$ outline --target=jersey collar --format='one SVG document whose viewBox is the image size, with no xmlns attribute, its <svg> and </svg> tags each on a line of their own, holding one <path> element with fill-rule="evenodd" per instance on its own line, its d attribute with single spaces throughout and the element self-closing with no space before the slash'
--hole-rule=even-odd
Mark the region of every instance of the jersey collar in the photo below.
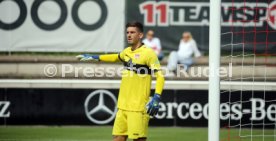
<svg viewBox="0 0 276 141">
<path fill-rule="evenodd" d="M 136 52 L 141 49 L 144 45 L 144 43 L 142 43 L 141 46 L 139 46 L 136 50 L 132 51 L 131 46 L 130 49 L 132 52 Z"/>
</svg>

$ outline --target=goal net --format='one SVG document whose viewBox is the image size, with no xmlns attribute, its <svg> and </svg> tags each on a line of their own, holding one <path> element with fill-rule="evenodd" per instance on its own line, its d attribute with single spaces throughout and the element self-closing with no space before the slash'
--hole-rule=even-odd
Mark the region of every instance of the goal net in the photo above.
<svg viewBox="0 0 276 141">
<path fill-rule="evenodd" d="M 229 67 L 228 69 L 231 74 L 221 78 L 220 110 L 221 114 L 220 115 L 221 121 L 220 125 L 222 127 L 220 134 L 220 140 L 227 141 L 276 141 L 276 101 L 275 97 L 276 93 L 273 89 L 275 87 L 276 73 L 276 0 L 222 0 L 221 7 L 221 14 L 222 18 L 221 25 L 221 67 Z"/>
</svg>

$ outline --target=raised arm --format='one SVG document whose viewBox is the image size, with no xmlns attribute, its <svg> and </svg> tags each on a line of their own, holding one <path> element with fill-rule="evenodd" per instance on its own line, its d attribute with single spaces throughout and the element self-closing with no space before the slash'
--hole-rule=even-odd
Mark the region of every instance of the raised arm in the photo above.
<svg viewBox="0 0 276 141">
<path fill-rule="evenodd" d="M 107 54 L 105 55 L 101 55 L 99 56 L 99 60 L 105 62 L 119 62 L 120 61 L 119 56 L 119 54 Z"/>
<path fill-rule="evenodd" d="M 79 55 L 75 57 L 77 58 L 81 61 L 95 61 L 110 62 L 118 62 L 120 61 L 119 56 L 119 54 L 112 54 L 98 55 L 82 54 L 83 55 Z"/>
</svg>

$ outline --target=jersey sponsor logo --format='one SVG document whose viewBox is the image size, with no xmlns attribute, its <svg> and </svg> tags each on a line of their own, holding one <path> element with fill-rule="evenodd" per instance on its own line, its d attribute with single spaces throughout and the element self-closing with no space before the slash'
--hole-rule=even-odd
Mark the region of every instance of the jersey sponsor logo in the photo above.
<svg viewBox="0 0 276 141">
<path fill-rule="evenodd" d="M 144 17 L 144 25 L 149 26 L 208 26 L 209 24 L 210 11 L 209 10 L 209 3 L 203 2 L 166 2 L 162 1 L 160 2 L 150 1 L 146 1 L 139 5 L 140 12 Z M 269 4 L 261 2 L 257 3 L 243 2 L 230 3 L 228 2 L 222 3 L 221 17 L 222 19 L 221 25 L 230 27 L 234 26 L 251 27 L 262 27 L 267 21 L 271 28 L 276 29 L 276 2 L 274 1 Z"/>
<path fill-rule="evenodd" d="M 84 104 L 85 112 L 86 115 L 89 120 L 94 123 L 99 124 L 106 124 L 110 122 L 115 118 L 117 110 L 117 106 L 116 108 L 117 102 L 116 97 L 110 91 L 104 90 L 96 90 L 87 96 L 87 97 Z"/>
<path fill-rule="evenodd" d="M 129 59 L 128 62 L 127 61 L 125 68 L 126 66 L 126 69 L 132 70 L 136 69 L 134 67 L 135 63 L 132 62 L 132 59 Z"/>
</svg>

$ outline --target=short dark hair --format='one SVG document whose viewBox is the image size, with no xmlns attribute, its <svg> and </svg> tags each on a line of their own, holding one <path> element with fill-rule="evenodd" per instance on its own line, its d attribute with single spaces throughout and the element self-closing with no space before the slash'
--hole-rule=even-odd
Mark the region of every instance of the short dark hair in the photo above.
<svg viewBox="0 0 276 141">
<path fill-rule="evenodd" d="M 129 22 L 126 24 L 126 28 L 130 27 L 134 27 L 139 28 L 137 29 L 141 32 L 143 32 L 143 24 L 139 22 L 135 21 L 133 22 Z"/>
</svg>

